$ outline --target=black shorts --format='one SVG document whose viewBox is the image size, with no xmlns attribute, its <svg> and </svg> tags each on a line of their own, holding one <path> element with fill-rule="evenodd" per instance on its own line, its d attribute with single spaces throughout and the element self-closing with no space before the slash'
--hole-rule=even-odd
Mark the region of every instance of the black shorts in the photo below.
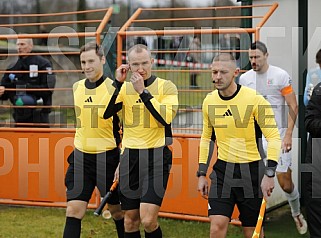
<svg viewBox="0 0 321 238">
<path fill-rule="evenodd" d="M 230 218 L 236 204 L 240 212 L 239 218 L 243 227 L 255 227 L 257 222 L 258 217 L 263 196 L 260 186 L 264 173 L 264 165 L 262 160 L 254 162 L 241 164 L 237 163 L 229 163 L 218 159 L 213 167 L 213 171 L 210 176 L 211 180 L 211 185 L 209 195 L 209 206 L 208 215 L 222 215 Z"/>
<path fill-rule="evenodd" d="M 172 163 L 172 153 L 167 146 L 163 147 L 150 149 L 125 149 L 121 156 L 120 163 L 120 198 L 122 209 L 125 210 L 139 209 L 141 203 L 149 203 L 161 206 L 167 185 L 168 180 Z"/>
<path fill-rule="evenodd" d="M 65 185 L 67 188 L 67 201 L 74 200 L 79 200 L 88 202 L 90 199 L 96 185 L 99 190 L 101 196 L 104 196 L 109 190 L 113 182 L 114 174 L 119 162 L 119 149 L 115 147 L 115 149 L 101 153 L 95 154 L 84 153 L 76 149 L 69 155 L 68 160 L 69 166 L 65 178 Z M 112 196 L 108 203 L 114 205 L 119 203 L 119 197 L 116 191 Z"/>
</svg>

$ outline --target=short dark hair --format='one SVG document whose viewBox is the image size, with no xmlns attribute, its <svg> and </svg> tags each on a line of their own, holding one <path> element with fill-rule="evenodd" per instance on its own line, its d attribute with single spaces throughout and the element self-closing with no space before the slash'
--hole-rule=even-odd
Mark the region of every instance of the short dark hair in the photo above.
<svg viewBox="0 0 321 238">
<path fill-rule="evenodd" d="M 319 49 L 319 50 L 316 54 L 316 62 L 317 64 L 321 64 L 321 49 Z"/>
<path fill-rule="evenodd" d="M 251 50 L 256 50 L 256 49 L 260 50 L 264 54 L 268 53 L 267 47 L 266 46 L 263 42 L 259 41 L 256 41 L 252 43 L 250 47 Z"/>
<path fill-rule="evenodd" d="M 91 41 L 87 43 L 80 48 L 80 54 L 83 54 L 81 53 L 89 51 L 91 50 L 95 50 L 96 54 L 100 57 L 103 57 L 104 55 L 104 53 L 103 48 L 94 41 Z"/>
<path fill-rule="evenodd" d="M 236 67 L 236 64 L 237 66 L 236 61 L 234 57 L 231 53 L 227 53 L 223 52 L 225 53 L 220 53 L 214 57 L 213 61 L 211 62 L 225 61 L 229 61 L 233 62 L 233 65 L 234 63 Z"/>
</svg>

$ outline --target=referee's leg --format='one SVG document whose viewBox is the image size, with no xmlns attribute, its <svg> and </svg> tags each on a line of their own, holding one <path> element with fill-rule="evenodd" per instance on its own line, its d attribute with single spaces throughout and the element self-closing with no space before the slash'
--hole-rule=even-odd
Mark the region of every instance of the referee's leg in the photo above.
<svg viewBox="0 0 321 238">
<path fill-rule="evenodd" d="M 79 238 L 81 233 L 81 221 L 85 214 L 87 208 L 88 202 L 91 196 L 95 186 L 94 182 L 87 175 L 86 168 L 92 166 L 92 164 L 85 164 L 85 157 L 83 153 L 75 149 L 70 155 L 68 159 L 69 166 L 65 178 L 65 184 L 67 188 L 67 200 L 66 219 L 63 236 L 65 238 Z M 91 162 L 93 160 L 86 160 L 87 162 Z"/>
<path fill-rule="evenodd" d="M 158 222 L 158 215 L 166 190 L 169 177 L 170 171 L 172 164 L 172 153 L 168 147 L 164 146 L 159 148 L 149 149 L 148 152 L 148 171 L 147 178 L 143 180 L 143 192 L 141 200 L 140 211 L 141 217 L 141 221 L 144 227 L 145 233 L 145 237 L 158 238 L 162 238 L 162 231 Z"/>
<path fill-rule="evenodd" d="M 226 237 L 227 232 L 228 228 L 228 223 L 229 225 L 230 218 L 222 215 L 211 215 L 209 216 L 210 220 L 210 238 L 222 238 Z"/>
<path fill-rule="evenodd" d="M 113 183 L 115 172 L 118 166 L 119 162 L 119 149 L 115 147 L 115 149 L 107 151 L 103 153 L 99 153 L 97 156 L 97 186 L 99 190 L 102 197 L 106 195 L 107 191 L 109 191 Z M 124 238 L 124 215 L 121 209 L 118 191 L 117 192 L 117 188 L 112 194 L 108 201 L 108 208 L 113 219 L 116 227 L 118 238 Z"/>
</svg>

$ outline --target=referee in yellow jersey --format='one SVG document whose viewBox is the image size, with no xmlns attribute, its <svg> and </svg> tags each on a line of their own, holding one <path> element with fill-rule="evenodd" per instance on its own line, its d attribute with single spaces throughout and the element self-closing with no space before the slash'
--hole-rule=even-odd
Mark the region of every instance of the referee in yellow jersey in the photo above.
<svg viewBox="0 0 321 238">
<path fill-rule="evenodd" d="M 67 201 L 66 220 L 63 237 L 66 238 L 79 238 L 81 231 L 81 221 L 85 214 L 88 203 L 96 185 L 100 192 L 101 196 L 104 196 L 111 186 L 115 176 L 115 172 L 119 162 L 119 152 L 118 145 L 120 144 L 119 125 L 119 121 L 117 114 L 113 114 L 109 119 L 104 118 L 106 108 L 112 96 L 114 89 L 112 80 L 103 76 L 103 67 L 105 60 L 103 49 L 94 42 L 90 42 L 80 48 L 80 56 L 81 66 L 86 78 L 77 82 L 73 86 L 74 101 L 77 124 L 74 142 L 75 148 L 68 158 L 69 166 L 65 178 L 65 184 L 67 188 Z M 124 237 L 124 220 L 120 205 L 118 193 L 114 193 L 108 203 L 108 207 L 114 220 L 117 229 L 118 237 Z"/>
<path fill-rule="evenodd" d="M 281 141 L 271 105 L 259 94 L 255 90 L 236 84 L 234 80 L 239 72 L 234 57 L 226 52 L 215 57 L 212 64 L 212 79 L 216 89 L 207 95 L 203 103 L 203 128 L 200 145 L 199 166 L 197 173 L 199 178 L 198 189 L 204 197 L 208 195 L 208 214 L 211 222 L 210 237 L 221 238 L 226 237 L 229 221 L 236 204 L 238 207 L 245 237 L 250 238 L 255 228 L 262 200 L 262 195 L 266 198 L 271 194 L 274 188 L 274 177 L 281 146 Z M 206 177 L 210 156 L 212 142 L 216 142 L 218 150 L 217 159 L 210 176 L 211 180 L 210 190 Z M 267 157 L 267 166 L 265 167 L 259 153 L 258 146 L 258 141 L 263 133 L 268 142 Z"/>
<path fill-rule="evenodd" d="M 178 94 L 176 86 L 170 81 L 155 76 L 151 74 L 153 60 L 150 52 L 145 45 L 137 44 L 128 50 L 128 64 L 121 65 L 116 71 L 116 92 L 107 109 L 109 117 L 116 106 L 122 105 L 123 130 L 122 151 L 120 162 L 120 194 L 121 206 L 124 211 L 125 217 L 125 237 L 132 238 L 141 237 L 139 229 L 141 222 L 144 228 L 146 238 L 150 237 L 157 238 L 162 237 L 162 232 L 157 220 L 158 214 L 165 192 L 172 162 L 172 153 L 168 147 L 172 140 L 171 123 L 176 114 L 178 106 Z M 124 82 L 130 70 L 130 82 Z"/>
</svg>

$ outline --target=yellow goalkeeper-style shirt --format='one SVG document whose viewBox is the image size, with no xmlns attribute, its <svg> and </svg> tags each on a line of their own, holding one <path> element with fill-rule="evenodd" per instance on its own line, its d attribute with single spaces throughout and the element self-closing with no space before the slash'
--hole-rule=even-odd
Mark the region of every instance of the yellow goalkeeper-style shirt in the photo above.
<svg viewBox="0 0 321 238">
<path fill-rule="evenodd" d="M 170 125 L 176 114 L 178 106 L 178 92 L 176 86 L 170 81 L 153 76 L 145 81 L 146 89 L 150 92 L 151 98 L 144 103 L 143 100 L 135 90 L 131 82 L 125 82 L 122 86 L 116 101 L 116 103 L 122 103 L 123 136 L 122 141 L 122 145 L 124 148 L 137 149 L 157 148 L 166 145 L 166 137 L 172 137 L 171 132 L 171 127 Z"/>
<path fill-rule="evenodd" d="M 105 80 L 102 78 L 95 83 L 90 83 L 88 80 L 84 79 L 77 82 L 73 85 L 73 89 L 76 120 L 76 130 L 74 142 L 75 147 L 79 150 L 86 153 L 99 153 L 111 150 L 117 147 L 116 138 L 119 137 L 118 130 L 119 122 L 118 118 L 112 117 L 104 120 L 103 116 L 107 106 L 114 91 L 114 87 L 112 85 L 113 81 L 107 77 Z"/>
<path fill-rule="evenodd" d="M 281 141 L 277 126 L 274 118 L 274 114 L 270 104 L 260 95 L 255 90 L 239 85 L 236 93 L 230 97 L 222 97 L 216 90 L 208 94 L 203 103 L 203 131 L 201 136 L 199 162 L 201 164 L 207 164 L 209 157 L 210 140 L 216 140 L 218 151 L 218 159 L 232 163 L 246 163 L 261 160 L 258 148 L 257 139 L 258 132 L 255 125 L 256 123 L 268 141 L 267 155 L 267 159 L 271 160 L 278 161 L 281 147 Z"/>
</svg>

